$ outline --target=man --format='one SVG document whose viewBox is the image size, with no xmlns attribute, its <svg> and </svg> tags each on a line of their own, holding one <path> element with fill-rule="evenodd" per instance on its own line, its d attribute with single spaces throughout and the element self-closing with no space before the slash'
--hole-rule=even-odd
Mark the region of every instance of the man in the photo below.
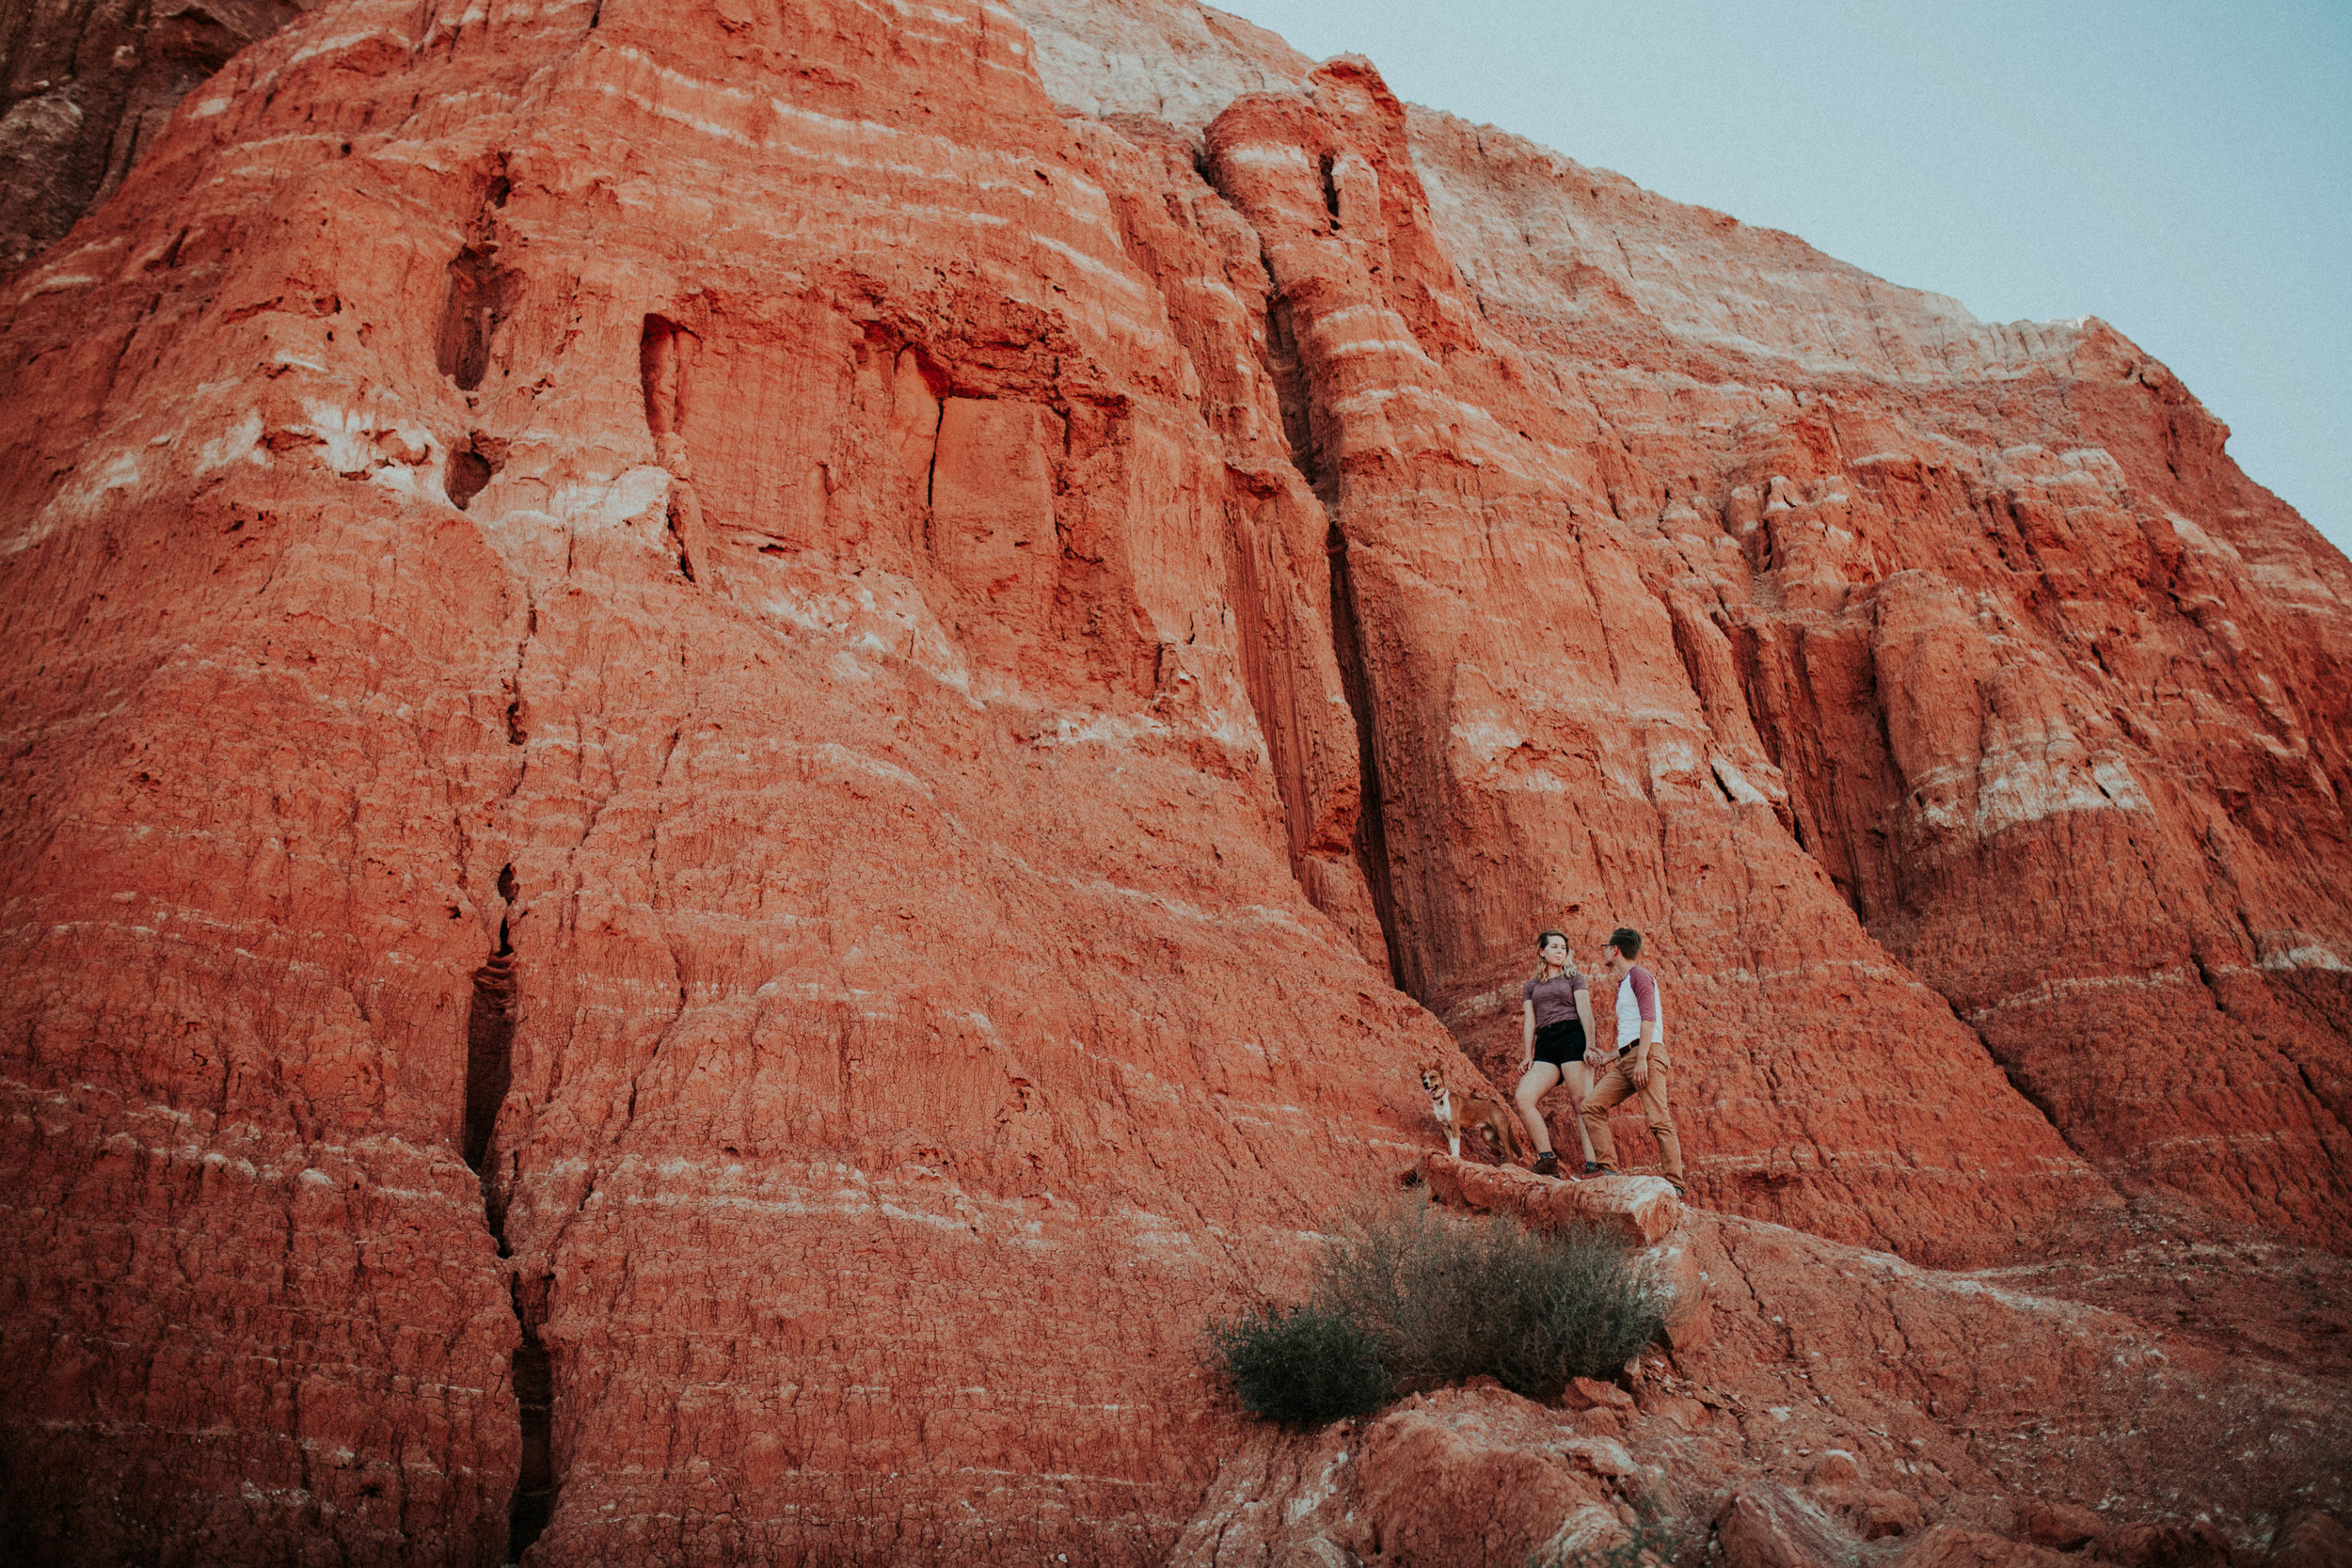
<svg viewBox="0 0 2352 1568">
<path fill-rule="evenodd" d="M 1668 1104 L 1669 1062 L 1662 1044 L 1662 1015 L 1655 976 L 1635 962 L 1644 941 L 1638 931 L 1623 927 L 1613 932 L 1605 948 L 1604 971 L 1616 980 L 1618 1056 L 1583 1102 L 1581 1115 L 1602 1173 L 1616 1174 L 1617 1161 L 1609 1124 L 1611 1111 L 1628 1098 L 1638 1094 L 1647 1123 L 1660 1147 L 1662 1174 L 1679 1195 L 1684 1192 L 1682 1157 Z"/>
</svg>

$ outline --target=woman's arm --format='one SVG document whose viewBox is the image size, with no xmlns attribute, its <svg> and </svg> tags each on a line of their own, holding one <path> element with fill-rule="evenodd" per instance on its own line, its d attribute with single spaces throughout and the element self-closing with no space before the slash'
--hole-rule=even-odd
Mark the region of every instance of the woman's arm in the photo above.
<svg viewBox="0 0 2352 1568">
<path fill-rule="evenodd" d="M 1534 1007 L 1532 1000 L 1523 1001 L 1522 1069 L 1532 1063 L 1535 1031 Z"/>
<path fill-rule="evenodd" d="M 1594 1054 L 1600 1043 L 1594 1022 L 1589 987 L 1578 989 L 1573 994 L 1578 1014 L 1584 1032 L 1587 1058 Z"/>
</svg>

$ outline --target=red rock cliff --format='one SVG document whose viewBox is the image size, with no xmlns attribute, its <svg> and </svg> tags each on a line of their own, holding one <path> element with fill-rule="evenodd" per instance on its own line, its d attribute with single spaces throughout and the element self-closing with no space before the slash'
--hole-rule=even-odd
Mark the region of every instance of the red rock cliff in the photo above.
<svg viewBox="0 0 2352 1568">
<path fill-rule="evenodd" d="M 2226 434 L 2165 370 L 2100 322 L 1987 327 L 1947 300 L 1889 286 L 1790 239 L 1661 199 L 1505 135 L 1396 104 L 1365 66 L 1309 63 L 1233 41 L 1219 78 L 1247 93 L 1204 127 L 1215 179 L 1259 229 L 1303 368 L 1293 443 L 1343 528 L 1370 634 L 1371 698 L 1406 987 L 1472 1040 L 1516 972 L 1522 877 L 1550 896 L 1645 882 L 1647 924 L 1710 953 L 1693 981 L 1737 973 L 1735 1009 L 1767 1055 L 1822 1026 L 1820 983 L 1782 984 L 1753 883 L 1721 892 L 1723 819 L 1769 805 L 1767 865 L 1801 848 L 1883 951 L 1928 982 L 2074 1149 L 2127 1189 L 2160 1183 L 2233 1215 L 2346 1242 L 2346 562 L 2223 455 Z M 1085 10 L 1036 16 L 1049 87 L 1085 109 L 1201 120 L 1209 47 L 1163 24 L 1157 97 L 1091 50 Z M 1673 830 L 1595 832 L 1609 800 L 1635 797 Z M 1591 843 L 1657 843 L 1646 876 L 1605 868 Z M 1775 1025 L 1775 992 L 1800 991 L 1807 1029 Z M 1806 908 L 1801 945 L 1851 927 Z M 1574 573 L 1530 558 L 1573 539 Z M 1512 537 L 1530 506 L 1550 538 Z M 1613 554 L 1628 598 L 1604 603 Z"/>
<path fill-rule="evenodd" d="M 281 27 L 316 0 L 223 0 L 157 5 L 149 0 L 30 0 L 0 15 L 0 278 L 14 273 L 118 186 L 168 124 L 179 99 L 219 69 L 240 49 Z"/>
<path fill-rule="evenodd" d="M 1151 1560 L 1177 1542 L 1232 1430 L 1195 1356 L 1207 1314 L 1295 1280 L 1304 1232 L 1428 1140 L 1414 1069 L 1459 1046 L 1500 1072 L 1534 927 L 1643 926 L 1668 993 L 1696 1200 L 1940 1264 L 2043 1259 L 2108 1233 L 2132 1195 L 2346 1244 L 2345 563 L 2222 455 L 2222 432 L 2165 372 L 2101 325 L 2006 328 L 1506 137 L 1401 106 L 1362 61 L 1312 67 L 1246 24 L 1190 8 L 578 3 L 527 8 L 347 0 L 304 17 L 195 91 L 119 192 L 9 286 L 0 461 L 6 698 L 6 1351 L 0 1383 L 13 1537 L 96 1561 L 198 1541 L 227 1560 L 326 1539 L 360 1560 L 495 1560 L 514 1531 L 550 1561 L 790 1555 Z"/>
</svg>

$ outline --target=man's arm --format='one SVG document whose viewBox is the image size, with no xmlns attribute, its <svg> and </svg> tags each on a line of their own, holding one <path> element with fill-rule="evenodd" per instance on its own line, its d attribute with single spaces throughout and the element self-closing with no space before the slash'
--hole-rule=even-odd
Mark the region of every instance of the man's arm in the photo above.
<svg viewBox="0 0 2352 1568">
<path fill-rule="evenodd" d="M 1662 1039 L 1662 1025 L 1654 980 L 1645 971 L 1636 970 L 1628 974 L 1640 1016 L 1639 1036 L 1628 1066 L 1629 1074 L 1637 1089 L 1645 1087 L 1649 1069 L 1650 1049 Z"/>
</svg>

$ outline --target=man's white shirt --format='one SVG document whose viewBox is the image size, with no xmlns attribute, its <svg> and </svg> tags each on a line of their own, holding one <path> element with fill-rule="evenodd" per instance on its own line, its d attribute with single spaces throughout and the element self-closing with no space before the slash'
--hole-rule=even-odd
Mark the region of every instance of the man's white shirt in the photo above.
<svg viewBox="0 0 2352 1568">
<path fill-rule="evenodd" d="M 1618 1050 L 1625 1051 L 1641 1038 L 1641 1022 L 1638 1004 L 1629 982 L 1630 971 L 1620 980 L 1615 998 L 1616 1038 Z M 1656 1003 L 1662 1036 L 1663 1008 L 1662 990 Z"/>
</svg>

